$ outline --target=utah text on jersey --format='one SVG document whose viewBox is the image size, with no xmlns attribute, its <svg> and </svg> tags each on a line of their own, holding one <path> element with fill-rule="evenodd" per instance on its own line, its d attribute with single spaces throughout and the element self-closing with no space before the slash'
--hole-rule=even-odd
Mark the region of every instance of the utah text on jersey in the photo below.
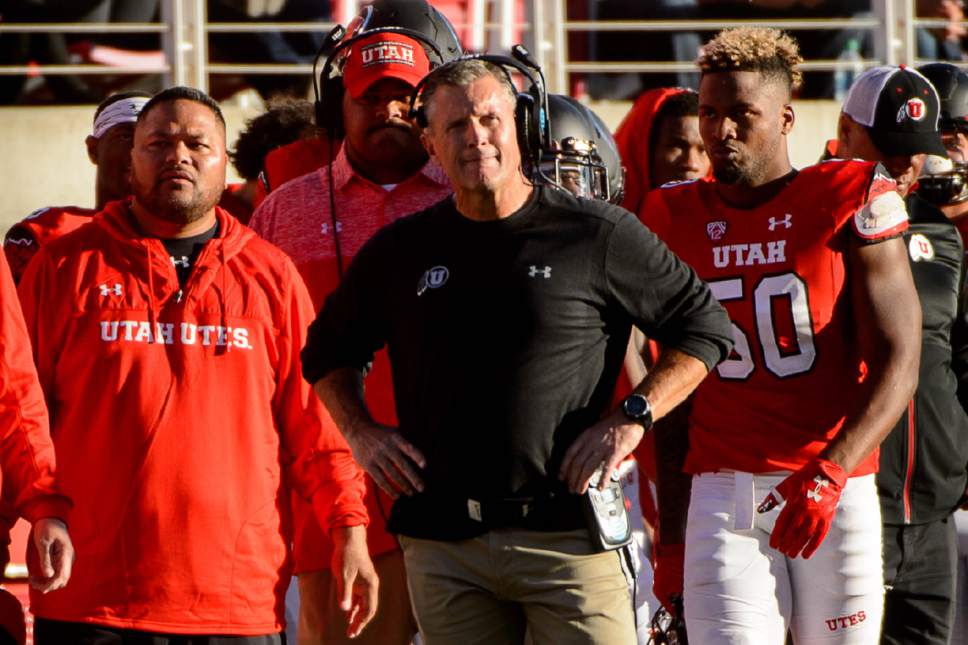
<svg viewBox="0 0 968 645">
<path fill-rule="evenodd" d="M 100 339 L 105 342 L 126 342 L 171 345 L 175 344 L 194 345 L 234 348 L 252 350 L 253 346 L 249 342 L 250 334 L 248 328 L 213 325 L 197 325 L 193 323 L 183 322 L 177 324 L 178 334 L 175 323 L 167 323 L 130 320 L 100 321 Z"/>
</svg>

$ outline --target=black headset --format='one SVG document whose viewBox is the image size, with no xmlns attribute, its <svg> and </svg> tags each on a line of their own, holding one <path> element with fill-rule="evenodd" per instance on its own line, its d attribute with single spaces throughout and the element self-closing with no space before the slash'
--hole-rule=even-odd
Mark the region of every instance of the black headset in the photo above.
<svg viewBox="0 0 968 645">
<path fill-rule="evenodd" d="M 428 82 L 434 78 L 439 70 L 471 60 L 478 60 L 493 64 L 501 69 L 507 82 L 516 95 L 515 116 L 518 144 L 525 161 L 530 164 L 530 171 L 535 172 L 539 168 L 542 152 L 549 144 L 551 139 L 547 97 L 540 69 L 532 62 L 526 50 L 518 44 L 512 50 L 514 58 L 505 56 L 484 54 L 474 54 L 461 56 L 438 67 L 416 85 L 410 97 L 410 118 L 415 120 L 419 127 L 425 128 L 429 125 L 424 107 L 420 102 L 421 95 Z M 512 73 L 516 71 L 528 81 L 528 87 L 523 91 L 518 91 L 513 81 Z"/>
<path fill-rule="evenodd" d="M 339 24 L 333 28 L 326 37 L 314 61 L 313 70 L 313 78 L 315 118 L 317 127 L 324 129 L 330 139 L 340 139 L 344 137 L 342 107 L 344 88 L 342 74 L 333 74 L 333 68 L 341 53 L 360 41 L 379 33 L 394 33 L 409 37 L 424 46 L 428 54 L 435 54 L 438 61 L 443 61 L 443 55 L 437 44 L 429 40 L 424 34 L 410 29 L 395 27 L 383 27 L 367 30 L 363 24 L 352 37 L 346 38 L 347 30 Z M 327 56 L 321 71 L 317 76 L 316 71 L 319 58 Z"/>
</svg>

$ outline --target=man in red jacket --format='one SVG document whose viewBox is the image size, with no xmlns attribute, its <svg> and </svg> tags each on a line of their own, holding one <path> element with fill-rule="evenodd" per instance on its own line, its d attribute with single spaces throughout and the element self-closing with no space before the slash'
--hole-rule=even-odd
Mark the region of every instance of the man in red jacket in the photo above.
<svg viewBox="0 0 968 645">
<path fill-rule="evenodd" d="M 33 542 L 30 558 L 34 565 L 30 585 L 43 594 L 63 588 L 70 578 L 74 557 L 74 550 L 65 524 L 71 505 L 70 500 L 60 492 L 56 484 L 54 451 L 50 436 L 47 410 L 30 352 L 30 344 L 9 268 L 4 257 L 0 255 L 0 386 L 0 465 L 5 493 L 14 513 L 31 522 Z"/>
<path fill-rule="evenodd" d="M 5 236 L 3 248 L 15 281 L 19 281 L 29 261 L 42 245 L 85 224 L 109 202 L 127 197 L 130 193 L 129 175 L 130 169 L 130 153 L 135 122 L 142 107 L 151 95 L 140 90 L 110 95 L 95 110 L 92 133 L 85 140 L 89 160 L 96 166 L 96 203 L 94 209 L 75 206 L 49 207 L 38 209 L 10 228 Z"/>
<path fill-rule="evenodd" d="M 312 506 L 318 520 L 334 541 L 333 565 L 351 634 L 358 633 L 375 613 L 377 579 L 366 551 L 363 477 L 342 437 L 323 423 L 325 412 L 301 378 L 299 354 L 313 309 L 305 288 L 289 258 L 216 206 L 225 184 L 225 126 L 217 103 L 197 89 L 177 87 L 163 91 L 145 105 L 137 123 L 132 154 L 132 199 L 110 203 L 90 224 L 42 248 L 24 275 L 20 291 L 62 463 L 61 486 L 75 501 L 72 527 L 79 556 L 70 588 L 32 600 L 36 643 L 181 643 L 250 645 L 282 643 L 284 593 L 290 577 L 292 532 L 286 513 L 290 488 L 299 492 Z"/>
</svg>

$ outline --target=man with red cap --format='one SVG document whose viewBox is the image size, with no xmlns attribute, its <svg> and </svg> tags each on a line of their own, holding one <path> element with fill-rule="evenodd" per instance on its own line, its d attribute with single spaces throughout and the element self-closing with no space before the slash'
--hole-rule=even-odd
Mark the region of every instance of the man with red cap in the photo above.
<svg viewBox="0 0 968 645">
<path fill-rule="evenodd" d="M 419 80 L 431 70 L 425 47 L 416 40 L 391 31 L 377 31 L 362 35 L 346 49 L 342 67 L 341 118 L 344 141 L 332 163 L 287 183 L 271 193 L 254 214 L 250 224 L 259 234 L 290 254 L 307 285 L 317 311 L 339 283 L 344 270 L 360 248 L 377 230 L 401 217 L 437 203 L 452 193 L 447 179 L 438 166 L 430 161 L 408 116 L 409 96 Z M 301 597 L 301 612 L 298 636 L 300 645 L 343 642 L 345 631 L 344 618 L 327 599 L 335 593 L 334 579 L 329 569 L 329 542 L 307 505 L 295 499 L 295 562 Z M 368 546 L 380 579 L 380 611 L 369 628 L 361 636 L 362 642 L 406 645 L 417 631 L 411 610 L 401 555 L 395 539 L 385 531 L 384 512 L 391 503 L 370 480 L 367 500 L 371 521 L 368 531 Z M 386 353 L 379 354 L 366 381 L 366 400 L 375 418 L 388 425 L 397 423 Z M 389 447 L 376 441 L 367 453 L 354 455 L 362 464 L 387 454 Z"/>
</svg>

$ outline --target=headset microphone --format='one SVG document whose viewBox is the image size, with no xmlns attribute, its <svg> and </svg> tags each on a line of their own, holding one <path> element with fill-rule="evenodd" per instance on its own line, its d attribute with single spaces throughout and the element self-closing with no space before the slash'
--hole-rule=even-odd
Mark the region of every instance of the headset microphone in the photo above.
<svg viewBox="0 0 968 645">
<path fill-rule="evenodd" d="M 511 53 L 514 58 L 534 69 L 540 71 L 540 68 L 531 56 L 527 49 L 522 44 L 514 44 L 511 49 Z"/>
</svg>

